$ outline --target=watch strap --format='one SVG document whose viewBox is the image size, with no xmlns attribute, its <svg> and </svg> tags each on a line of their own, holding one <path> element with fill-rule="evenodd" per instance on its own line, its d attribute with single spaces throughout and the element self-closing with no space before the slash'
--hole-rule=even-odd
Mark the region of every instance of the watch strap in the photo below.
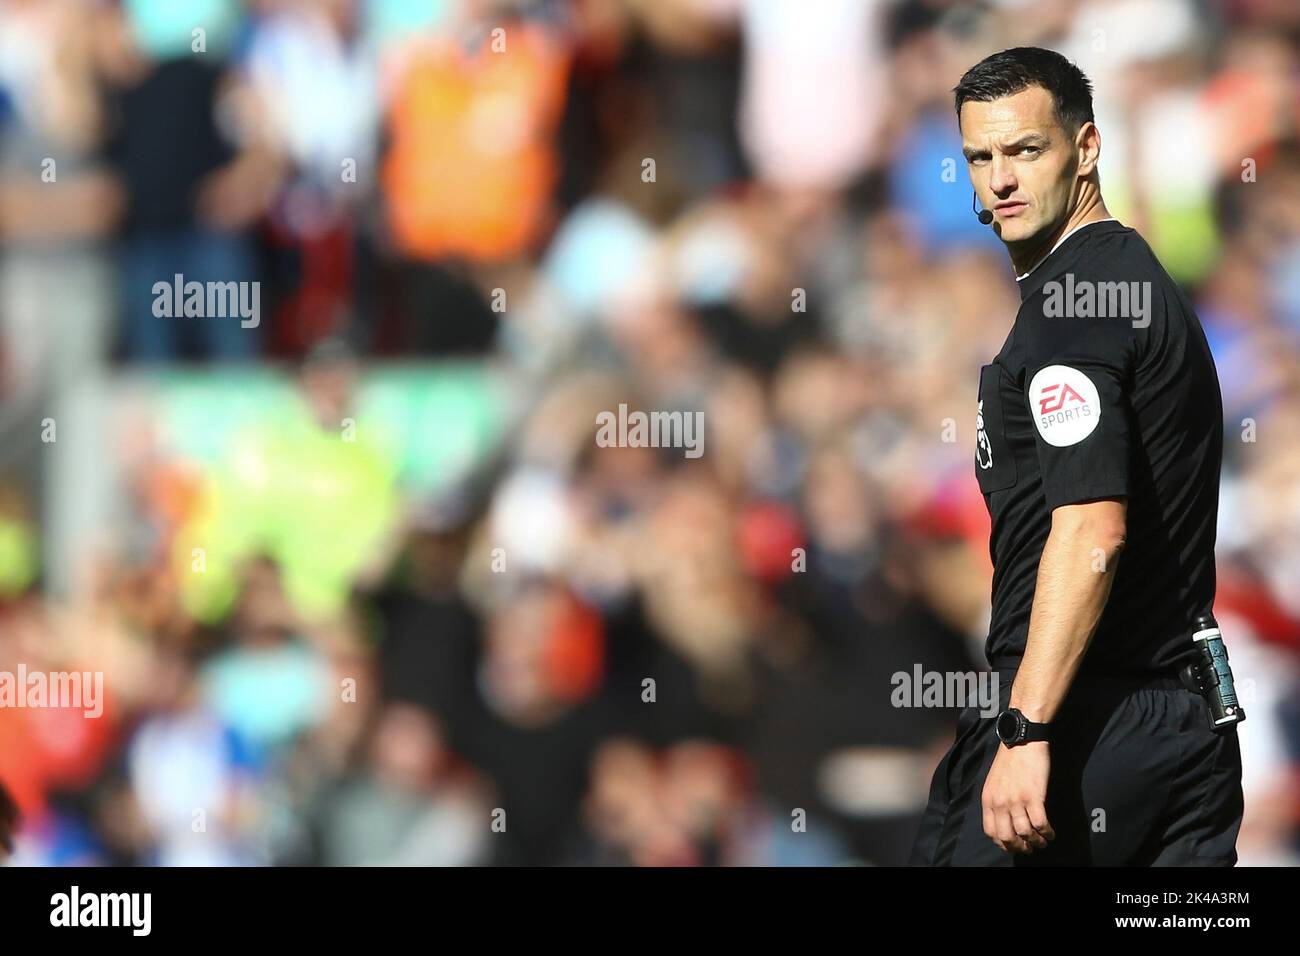
<svg viewBox="0 0 1300 956">
<path fill-rule="evenodd" d="M 998 733 L 999 739 L 1008 746 L 1016 746 L 1024 743 L 1035 742 L 1050 742 L 1051 730 L 1051 723 L 1042 723 L 1030 721 L 1018 708 L 1009 708 L 999 715 L 999 723 L 1007 714 L 1014 718 L 1018 734 L 1014 741 L 1008 742 L 1002 738 L 1001 729 Z"/>
<path fill-rule="evenodd" d="M 1043 742 L 1050 741 L 1050 733 L 1051 727 L 1050 723 L 1042 723 L 1030 721 L 1022 715 L 1023 723 L 1025 730 L 1025 735 L 1022 742 Z"/>
</svg>

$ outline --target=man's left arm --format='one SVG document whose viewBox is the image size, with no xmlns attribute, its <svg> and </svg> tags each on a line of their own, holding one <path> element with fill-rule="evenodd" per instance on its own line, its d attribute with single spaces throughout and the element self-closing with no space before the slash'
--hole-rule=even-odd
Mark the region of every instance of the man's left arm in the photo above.
<svg viewBox="0 0 1300 956">
<path fill-rule="evenodd" d="M 1028 721 L 1047 723 L 1055 721 L 1104 611 L 1125 539 L 1131 446 L 1129 394 L 1137 347 L 1132 326 L 1125 321 L 1108 323 L 1036 317 L 1025 323 L 1026 399 L 1034 424 L 1044 501 L 1052 522 L 1040 558 L 1025 650 L 1014 683 L 1009 706 L 1020 709 Z M 982 793 L 985 834 L 1007 852 L 1031 852 L 1055 837 L 1045 809 L 1050 762 L 1050 742 L 1029 742 L 1010 747 L 1000 744 Z"/>
<path fill-rule="evenodd" d="M 1030 721 L 1048 723 L 1053 720 L 1068 691 L 1104 609 L 1125 538 L 1127 502 L 1122 498 L 1062 506 L 1053 511 L 1051 528 L 1040 562 L 1026 651 L 1014 683 L 1010 706 L 1020 709 Z"/>
<path fill-rule="evenodd" d="M 1040 559 L 1026 651 L 1016 676 L 1010 701 L 1031 722 L 1052 723 L 1067 694 L 1104 610 L 1125 538 L 1126 500 L 1118 498 L 1061 506 L 1052 511 L 1052 526 Z M 1001 746 L 986 780 L 983 796 L 985 831 L 1003 851 L 1025 853 L 1045 846 L 1053 835 L 1045 804 L 1050 764 L 1050 745 L 1046 742 L 1031 742 L 1012 748 Z"/>
</svg>

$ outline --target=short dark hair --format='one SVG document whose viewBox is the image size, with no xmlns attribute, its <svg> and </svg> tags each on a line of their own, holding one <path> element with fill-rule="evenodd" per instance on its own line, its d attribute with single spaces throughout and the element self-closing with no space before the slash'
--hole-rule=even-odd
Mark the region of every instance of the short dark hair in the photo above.
<svg viewBox="0 0 1300 956">
<path fill-rule="evenodd" d="M 988 56 L 967 71 L 954 89 L 955 106 L 959 119 L 962 105 L 967 101 L 988 102 L 1018 93 L 1032 86 L 1041 86 L 1051 95 L 1058 120 L 1067 131 L 1074 133 L 1085 123 L 1094 121 L 1091 82 L 1079 68 L 1059 53 L 1038 47 L 1016 47 Z"/>
</svg>

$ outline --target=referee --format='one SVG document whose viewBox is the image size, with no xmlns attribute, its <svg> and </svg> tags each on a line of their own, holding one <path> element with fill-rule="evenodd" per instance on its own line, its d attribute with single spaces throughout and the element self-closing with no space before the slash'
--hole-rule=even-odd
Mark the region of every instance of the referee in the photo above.
<svg viewBox="0 0 1300 956">
<path fill-rule="evenodd" d="M 999 677 L 1001 715 L 987 719 L 973 706 L 962 711 L 955 742 L 936 770 L 911 860 L 912 865 L 1234 865 L 1243 803 L 1235 708 L 1214 710 L 1216 681 L 1200 665 L 1215 592 L 1214 550 L 1223 436 L 1221 395 L 1211 354 L 1194 309 L 1139 235 L 1107 214 L 1096 170 L 1102 142 L 1093 114 L 1090 82 L 1074 64 L 1048 49 L 1016 48 L 988 57 L 965 73 L 954 92 L 963 149 L 983 220 L 1002 238 L 1017 274 L 1021 306 L 1000 352 L 980 370 L 975 473 L 991 517 L 992 617 L 985 653 Z"/>
</svg>

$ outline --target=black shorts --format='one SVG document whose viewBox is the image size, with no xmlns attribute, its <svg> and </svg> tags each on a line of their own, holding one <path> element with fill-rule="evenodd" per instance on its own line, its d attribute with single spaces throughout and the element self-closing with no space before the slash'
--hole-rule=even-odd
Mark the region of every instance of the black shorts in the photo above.
<svg viewBox="0 0 1300 956">
<path fill-rule="evenodd" d="M 995 721 L 972 706 L 961 711 L 955 742 L 936 770 L 910 862 L 914 866 L 1234 866 L 1237 861 L 1235 845 L 1242 818 L 1241 757 L 1236 727 L 1221 735 L 1210 730 L 1208 703 L 1174 677 L 1145 679 L 1109 679 L 1073 685 L 1054 722 L 1046 812 L 1057 839 L 1028 855 L 1002 852 L 984 832 L 981 798 L 985 780 L 1000 743 L 995 732 Z M 1009 704 L 1013 674 L 1002 674 L 999 685 L 1001 708 Z"/>
</svg>

